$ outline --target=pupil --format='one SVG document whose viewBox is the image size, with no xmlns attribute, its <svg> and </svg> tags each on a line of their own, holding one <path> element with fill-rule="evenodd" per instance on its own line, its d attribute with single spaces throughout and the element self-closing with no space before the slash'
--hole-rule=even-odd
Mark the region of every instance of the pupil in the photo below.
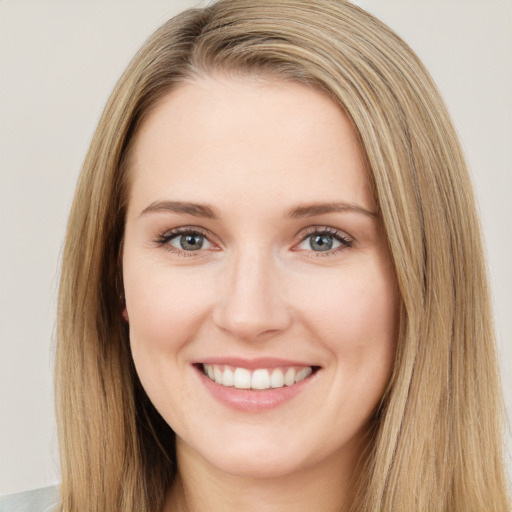
<svg viewBox="0 0 512 512">
<path fill-rule="evenodd" d="M 333 245 L 333 240 L 331 236 L 325 235 L 317 235 L 311 238 L 310 244 L 312 249 L 316 251 L 326 251 L 331 249 Z"/>
<path fill-rule="evenodd" d="M 183 249 L 192 251 L 201 249 L 203 242 L 203 236 L 198 234 L 190 234 L 181 236 L 180 244 Z"/>
</svg>

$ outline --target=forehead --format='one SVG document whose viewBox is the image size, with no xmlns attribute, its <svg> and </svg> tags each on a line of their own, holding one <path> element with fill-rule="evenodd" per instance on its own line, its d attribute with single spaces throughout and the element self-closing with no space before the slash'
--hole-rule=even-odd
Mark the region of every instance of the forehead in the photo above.
<svg viewBox="0 0 512 512">
<path fill-rule="evenodd" d="M 342 110 L 326 95 L 302 84 L 245 77 L 202 77 L 171 92 L 157 105 L 142 125 L 135 139 L 130 168 L 131 179 L 130 203 L 142 208 L 154 200 L 175 199 L 210 203 L 224 199 L 245 198 L 248 206 L 255 199 L 264 197 L 267 203 L 273 201 L 286 207 L 286 202 L 331 201 L 355 202 L 368 209 L 373 208 L 362 151 L 351 123 Z"/>
</svg>

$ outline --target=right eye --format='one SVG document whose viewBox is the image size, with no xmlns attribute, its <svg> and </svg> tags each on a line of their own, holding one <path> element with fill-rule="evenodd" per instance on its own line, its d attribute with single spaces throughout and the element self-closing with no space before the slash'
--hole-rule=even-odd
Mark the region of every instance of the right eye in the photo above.
<svg viewBox="0 0 512 512">
<path fill-rule="evenodd" d="M 189 232 L 185 233 L 177 234 L 168 239 L 167 243 L 171 246 L 179 250 L 188 252 L 189 251 L 198 251 L 202 249 L 208 249 L 212 247 L 212 245 L 204 235 L 200 233 L 194 232 Z"/>
<path fill-rule="evenodd" d="M 210 241 L 206 235 L 195 228 L 178 228 L 166 232 L 159 236 L 156 241 L 158 245 L 172 252 L 184 255 L 185 254 L 199 253 L 202 251 L 214 248 L 214 244 Z"/>
</svg>

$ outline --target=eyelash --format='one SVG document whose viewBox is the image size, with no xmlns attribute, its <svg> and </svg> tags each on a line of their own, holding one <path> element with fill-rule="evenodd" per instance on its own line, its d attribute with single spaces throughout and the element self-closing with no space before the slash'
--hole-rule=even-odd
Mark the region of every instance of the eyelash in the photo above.
<svg viewBox="0 0 512 512">
<path fill-rule="evenodd" d="M 176 237 L 184 235 L 202 235 L 206 240 L 210 241 L 209 233 L 198 227 L 189 226 L 185 227 L 172 229 L 158 236 L 155 242 L 159 246 L 170 252 L 181 255 L 194 256 L 203 251 L 190 251 L 180 250 L 172 246 L 169 242 Z"/>
<path fill-rule="evenodd" d="M 340 243 L 340 246 L 336 248 L 323 251 L 313 251 L 311 248 L 311 253 L 315 255 L 315 257 L 324 257 L 333 255 L 342 250 L 350 248 L 353 246 L 353 239 L 343 232 L 335 228 L 322 226 L 312 226 L 301 232 L 299 236 L 300 238 L 299 244 L 305 242 L 306 240 L 314 235 L 319 236 L 325 236 L 330 237 Z"/>
<path fill-rule="evenodd" d="M 324 251 L 310 251 L 317 257 L 321 257 L 330 256 L 342 250 L 353 247 L 353 239 L 341 231 L 334 228 L 322 226 L 312 226 L 301 232 L 298 236 L 298 242 L 295 243 L 295 246 L 301 244 L 314 235 L 321 236 L 326 236 L 332 238 L 341 244 L 336 249 L 331 249 Z M 168 251 L 179 255 L 198 256 L 204 251 L 199 250 L 195 251 L 189 251 L 181 250 L 169 244 L 169 242 L 178 236 L 187 235 L 202 235 L 209 243 L 214 244 L 210 240 L 210 234 L 201 228 L 193 226 L 188 226 L 169 230 L 157 237 L 155 241 L 157 246 L 161 247 Z"/>
</svg>

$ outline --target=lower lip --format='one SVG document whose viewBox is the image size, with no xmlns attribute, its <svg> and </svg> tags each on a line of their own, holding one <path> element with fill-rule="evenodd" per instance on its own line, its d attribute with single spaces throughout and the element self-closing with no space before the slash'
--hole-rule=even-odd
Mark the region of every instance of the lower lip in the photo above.
<svg viewBox="0 0 512 512">
<path fill-rule="evenodd" d="M 275 408 L 288 402 L 294 398 L 307 388 L 313 381 L 318 371 L 314 373 L 305 379 L 291 386 L 286 386 L 279 388 L 264 390 L 256 390 L 240 389 L 233 387 L 227 387 L 216 383 L 209 378 L 198 368 L 195 368 L 203 384 L 212 396 L 221 403 L 235 409 L 246 412 L 259 412 L 269 410 Z"/>
</svg>

